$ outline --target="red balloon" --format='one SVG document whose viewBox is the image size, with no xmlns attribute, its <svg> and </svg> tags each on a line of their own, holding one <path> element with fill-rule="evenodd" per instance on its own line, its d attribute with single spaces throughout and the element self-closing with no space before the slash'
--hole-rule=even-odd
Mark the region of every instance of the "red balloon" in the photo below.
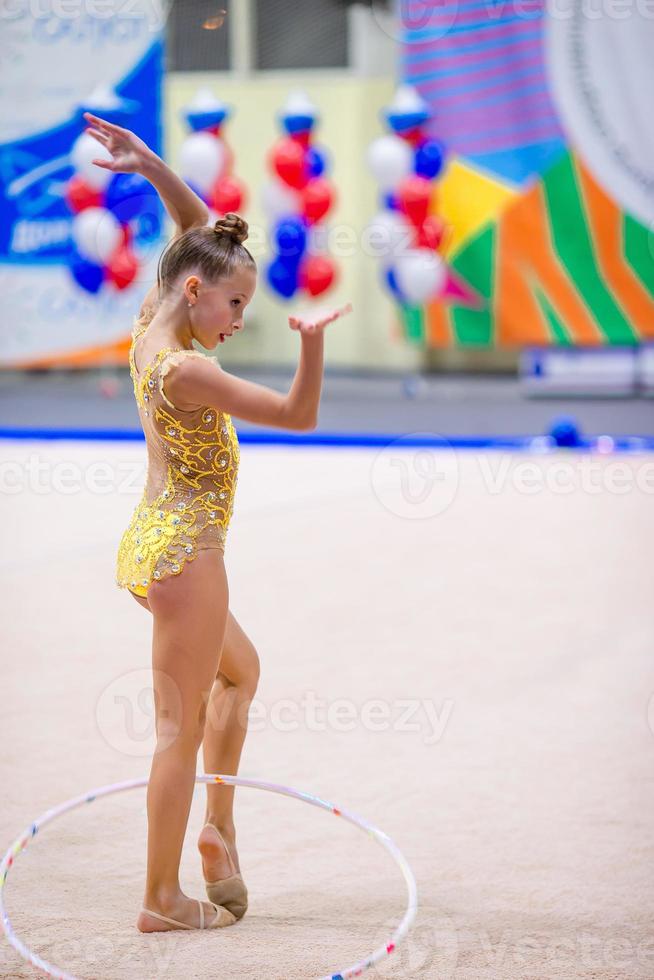
<svg viewBox="0 0 654 980">
<path fill-rule="evenodd" d="M 299 277 L 298 282 L 301 288 L 305 289 L 313 296 L 317 296 L 326 291 L 335 280 L 336 270 L 334 264 L 330 258 L 318 255 L 308 255 L 299 268 Z"/>
<path fill-rule="evenodd" d="M 311 131 L 307 129 L 307 131 L 291 134 L 290 138 L 299 144 L 304 150 L 308 149 L 311 137 Z"/>
<path fill-rule="evenodd" d="M 283 181 L 288 185 L 296 189 L 303 189 L 306 185 L 309 178 L 308 168 L 306 164 L 306 154 L 300 143 L 289 137 L 280 140 L 273 148 L 270 159 L 274 169 Z"/>
<path fill-rule="evenodd" d="M 399 136 L 404 139 L 414 148 L 420 145 L 426 138 L 424 133 L 422 127 L 414 127 L 414 128 L 398 133 Z"/>
<path fill-rule="evenodd" d="M 135 278 L 139 268 L 139 264 L 137 259 L 133 252 L 128 248 L 121 244 L 110 258 L 106 271 L 106 279 L 111 282 L 120 290 L 124 289 L 132 283 Z"/>
<path fill-rule="evenodd" d="M 331 209 L 334 199 L 334 190 L 330 182 L 322 177 L 315 177 L 309 181 L 302 193 L 302 201 L 303 213 L 309 224 L 317 222 Z"/>
<path fill-rule="evenodd" d="M 240 182 L 235 178 L 231 176 L 225 176 L 218 180 L 213 189 L 210 198 L 210 206 L 219 213 L 224 214 L 230 211 L 237 212 L 242 208 L 244 197 L 244 191 Z"/>
<path fill-rule="evenodd" d="M 418 247 L 425 247 L 433 250 L 437 250 L 443 241 L 445 226 L 443 220 L 438 216 L 433 214 L 427 216 L 418 231 Z"/>
<path fill-rule="evenodd" d="M 418 175 L 411 175 L 403 180 L 400 184 L 397 193 L 397 198 L 400 210 L 407 215 L 416 228 L 420 228 L 427 216 L 432 190 L 431 181 Z"/>
<path fill-rule="evenodd" d="M 87 185 L 80 176 L 74 175 L 69 181 L 66 187 L 65 195 L 67 203 L 71 211 L 78 213 L 87 208 L 92 207 L 101 207 L 104 203 L 104 196 L 102 191 L 93 188 Z"/>
</svg>

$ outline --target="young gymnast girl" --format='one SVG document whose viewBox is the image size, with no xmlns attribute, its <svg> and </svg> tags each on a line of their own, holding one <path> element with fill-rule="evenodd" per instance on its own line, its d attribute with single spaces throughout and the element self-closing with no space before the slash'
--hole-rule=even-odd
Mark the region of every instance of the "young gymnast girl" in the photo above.
<svg viewBox="0 0 654 980">
<path fill-rule="evenodd" d="M 179 867 L 195 783 L 197 756 L 202 744 L 204 772 L 236 775 L 247 728 L 247 708 L 257 688 L 260 662 L 254 645 L 230 611 L 224 552 L 237 482 L 239 446 L 231 415 L 259 424 L 300 431 L 315 429 L 322 385 L 324 327 L 351 309 L 350 303 L 317 319 L 289 316 L 289 326 L 300 333 L 301 348 L 295 376 L 287 394 L 239 378 L 223 370 L 215 359 L 193 348 L 193 340 L 210 350 L 244 328 L 244 312 L 256 289 L 257 265 L 246 246 L 247 221 L 232 212 L 210 226 L 206 204 L 132 132 L 85 112 L 89 133 L 109 151 L 110 158 L 93 161 L 111 171 L 140 173 L 154 185 L 175 224 L 175 233 L 160 257 L 157 282 L 147 294 L 132 333 L 129 362 L 137 406 L 146 441 L 148 464 L 146 486 L 118 546 L 116 584 L 127 589 L 153 616 L 152 656 L 156 743 L 147 790 L 147 865 L 144 900 L 135 925 L 142 932 L 229 926 L 242 917 L 247 909 L 247 890 L 240 871 L 233 814 L 234 786 L 207 784 L 205 822 L 197 840 L 209 903 L 187 897 L 180 888 Z"/>
</svg>

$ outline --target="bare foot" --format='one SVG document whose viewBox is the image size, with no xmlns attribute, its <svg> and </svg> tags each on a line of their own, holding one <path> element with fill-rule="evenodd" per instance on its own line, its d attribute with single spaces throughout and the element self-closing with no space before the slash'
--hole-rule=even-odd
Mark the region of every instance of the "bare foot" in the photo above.
<svg viewBox="0 0 654 980">
<path fill-rule="evenodd" d="M 144 907 L 165 916 L 179 921 L 193 928 L 200 929 L 200 912 L 197 900 L 183 896 L 170 905 L 152 901 L 144 901 Z M 184 925 L 176 925 L 166 922 L 141 910 L 138 915 L 136 925 L 138 930 L 144 933 L 184 929 Z M 234 917 L 220 906 L 217 912 L 211 902 L 203 901 L 205 929 L 211 927 L 212 923 L 220 918 L 225 919 L 229 916 Z"/>
<path fill-rule="evenodd" d="M 218 881 L 240 872 L 239 862 L 235 842 L 235 831 L 231 828 L 219 829 L 211 824 L 205 824 L 200 833 L 198 840 L 198 849 L 202 858 L 203 875 L 206 881 Z M 221 840 L 221 834 L 225 844 L 224 846 Z"/>
</svg>

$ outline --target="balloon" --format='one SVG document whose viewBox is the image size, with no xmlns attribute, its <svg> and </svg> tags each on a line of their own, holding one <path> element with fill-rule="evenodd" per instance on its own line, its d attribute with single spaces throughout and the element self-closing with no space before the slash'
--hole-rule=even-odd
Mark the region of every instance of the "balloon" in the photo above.
<svg viewBox="0 0 654 980">
<path fill-rule="evenodd" d="M 270 160 L 274 169 L 279 176 L 287 185 L 297 189 L 302 189 L 306 184 L 309 177 L 305 159 L 305 152 L 302 146 L 292 138 L 288 137 L 282 139 L 273 147 Z"/>
<path fill-rule="evenodd" d="M 275 178 L 263 186 L 261 196 L 261 206 L 271 222 L 282 216 L 296 214 L 301 208 L 301 199 L 298 192 L 290 188 L 280 180 Z"/>
<path fill-rule="evenodd" d="M 420 248 L 411 250 L 398 258 L 395 264 L 395 276 L 398 288 L 405 297 L 408 303 L 418 304 L 436 296 L 445 283 L 446 277 L 446 271 L 445 264 L 439 255 L 427 249 Z"/>
<path fill-rule="evenodd" d="M 390 266 L 384 270 L 384 278 L 387 285 L 394 297 L 400 302 L 406 302 L 405 298 L 398 286 L 394 268 Z"/>
<path fill-rule="evenodd" d="M 225 150 L 221 140 L 206 132 L 197 132 L 188 136 L 182 145 L 180 156 L 180 172 L 185 181 L 194 183 L 204 193 L 208 194 L 222 172 L 225 161 Z"/>
<path fill-rule="evenodd" d="M 391 210 L 399 210 L 399 204 L 396 196 L 393 192 L 389 192 L 384 195 L 384 206 Z"/>
<path fill-rule="evenodd" d="M 414 225 L 418 228 L 422 225 L 427 215 L 432 191 L 432 185 L 425 177 L 413 175 L 404 179 L 398 188 L 397 197 L 400 208 L 410 219 Z"/>
<path fill-rule="evenodd" d="M 221 214 L 225 214 L 230 211 L 237 212 L 241 209 L 244 198 L 244 192 L 242 184 L 232 176 L 224 176 L 215 185 L 209 200 L 210 206 L 216 211 Z"/>
<path fill-rule="evenodd" d="M 97 264 L 104 265 L 122 241 L 123 234 L 119 223 L 113 214 L 105 208 L 92 207 L 84 210 L 74 217 L 72 224 L 72 236 L 81 257 Z"/>
<path fill-rule="evenodd" d="M 422 125 L 402 131 L 401 137 L 410 145 L 416 149 L 425 139 L 425 135 L 422 129 Z"/>
<path fill-rule="evenodd" d="M 428 248 L 433 250 L 437 250 L 442 242 L 445 230 L 445 226 L 443 221 L 438 215 L 428 215 L 418 231 L 418 246 Z"/>
<path fill-rule="evenodd" d="M 274 236 L 280 257 L 287 266 L 299 262 L 305 252 L 307 241 L 307 231 L 304 223 L 300 217 L 285 217 L 279 222 L 275 230 Z"/>
<path fill-rule="evenodd" d="M 157 194 L 152 184 L 141 175 L 137 173 L 116 173 L 107 187 L 105 203 L 107 208 L 112 211 L 121 223 L 125 224 L 143 211 L 150 212 L 156 208 Z"/>
<path fill-rule="evenodd" d="M 405 217 L 397 211 L 381 211 L 372 219 L 367 228 L 366 245 L 372 255 L 377 256 L 384 267 L 394 262 L 401 255 L 412 249 L 415 235 L 414 230 Z"/>
<path fill-rule="evenodd" d="M 369 168 L 383 190 L 393 190 L 397 184 L 411 173 L 413 168 L 413 154 L 408 144 L 399 137 L 390 134 L 379 137 L 372 142 L 368 148 L 366 158 Z"/>
<path fill-rule="evenodd" d="M 100 190 L 89 185 L 78 175 L 74 175 L 67 184 L 65 192 L 66 201 L 71 211 L 78 213 L 83 210 L 90 207 L 100 207 L 103 203 L 103 194 Z"/>
<path fill-rule="evenodd" d="M 88 185 L 96 190 L 100 190 L 107 186 L 113 175 L 112 171 L 100 167 L 93 163 L 94 159 L 112 160 L 112 155 L 107 149 L 88 133 L 84 132 L 75 141 L 71 150 L 71 162 L 78 175 Z"/>
<path fill-rule="evenodd" d="M 302 194 L 302 202 L 303 214 L 309 223 L 314 223 L 320 220 L 330 209 L 333 203 L 334 191 L 329 181 L 320 176 L 309 181 Z"/>
<path fill-rule="evenodd" d="M 335 279 L 335 266 L 331 259 L 325 256 L 315 255 L 308 255 L 300 266 L 299 275 L 299 285 L 313 296 L 317 296 L 326 291 Z"/>
<path fill-rule="evenodd" d="M 307 129 L 306 131 L 300 131 L 293 133 L 289 134 L 291 138 L 301 146 L 304 151 L 308 150 L 310 141 L 311 133 Z"/>
<path fill-rule="evenodd" d="M 317 224 L 311 224 L 307 226 L 307 243 L 306 247 L 307 251 L 313 254 L 319 254 L 329 251 L 329 242 L 331 229 L 326 223 L 322 222 Z"/>
<path fill-rule="evenodd" d="M 309 171 L 310 177 L 317 177 L 323 174 L 326 169 L 327 164 L 326 153 L 324 149 L 319 149 L 316 147 L 309 147 L 307 151 L 307 164 Z"/>
<path fill-rule="evenodd" d="M 267 280 L 270 286 L 273 290 L 284 298 L 291 298 L 297 289 L 297 266 L 289 267 L 280 257 L 276 257 L 267 267 Z"/>
<path fill-rule="evenodd" d="M 442 144 L 435 140 L 427 139 L 417 147 L 415 154 L 414 167 L 416 174 L 431 179 L 435 178 L 442 169 L 444 156 Z"/>
<path fill-rule="evenodd" d="M 94 294 L 99 291 L 103 283 L 105 275 L 104 270 L 101 266 L 88 261 L 76 253 L 72 259 L 70 267 L 71 272 L 76 282 L 89 293 Z"/>
<path fill-rule="evenodd" d="M 111 281 L 120 291 L 132 283 L 135 278 L 139 268 L 139 264 L 135 255 L 128 247 L 121 245 L 111 257 L 106 270 L 107 281 Z"/>
</svg>

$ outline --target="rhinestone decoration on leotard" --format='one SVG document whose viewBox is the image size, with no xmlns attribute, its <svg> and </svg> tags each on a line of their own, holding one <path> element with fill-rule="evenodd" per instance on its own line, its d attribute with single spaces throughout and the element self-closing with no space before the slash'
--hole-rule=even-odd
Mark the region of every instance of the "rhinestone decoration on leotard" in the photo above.
<svg viewBox="0 0 654 980">
<path fill-rule="evenodd" d="M 145 488 L 119 544 L 116 569 L 116 585 L 130 588 L 143 595 L 152 581 L 181 573 L 186 561 L 193 560 L 199 551 L 209 547 L 224 550 L 228 527 L 232 516 L 240 456 L 238 440 L 230 415 L 207 405 L 186 412 L 173 405 L 165 391 L 164 380 L 169 370 L 189 357 L 215 360 L 198 351 L 162 348 L 138 374 L 134 358 L 134 344 L 145 330 L 140 320 L 133 331 L 129 357 L 130 373 L 146 439 L 148 454 L 148 477 Z"/>
</svg>

